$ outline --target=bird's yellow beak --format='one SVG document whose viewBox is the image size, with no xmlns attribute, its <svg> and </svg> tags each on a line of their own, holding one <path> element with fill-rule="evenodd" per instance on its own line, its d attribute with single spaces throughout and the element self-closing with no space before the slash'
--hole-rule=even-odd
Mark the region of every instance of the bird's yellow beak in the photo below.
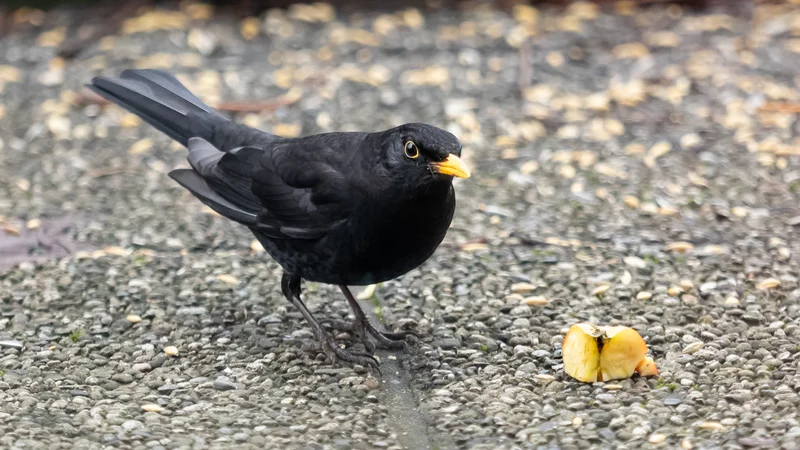
<svg viewBox="0 0 800 450">
<path fill-rule="evenodd" d="M 459 157 L 453 154 L 450 154 L 445 161 L 432 163 L 431 166 L 434 171 L 440 174 L 454 176 L 460 178 L 470 178 L 470 171 Z"/>
</svg>

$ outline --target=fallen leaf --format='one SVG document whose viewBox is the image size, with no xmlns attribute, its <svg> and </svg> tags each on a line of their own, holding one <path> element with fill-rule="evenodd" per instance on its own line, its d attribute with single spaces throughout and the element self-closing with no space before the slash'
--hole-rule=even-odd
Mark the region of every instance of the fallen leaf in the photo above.
<svg viewBox="0 0 800 450">
<path fill-rule="evenodd" d="M 239 280 L 235 277 L 231 275 L 227 274 L 218 274 L 216 278 L 221 281 L 227 284 L 231 285 L 235 285 L 239 284 Z"/>
<path fill-rule="evenodd" d="M 770 278 L 763 280 L 757 284 L 756 288 L 760 290 L 770 290 L 779 287 L 781 283 L 779 279 L 773 278 Z"/>
</svg>

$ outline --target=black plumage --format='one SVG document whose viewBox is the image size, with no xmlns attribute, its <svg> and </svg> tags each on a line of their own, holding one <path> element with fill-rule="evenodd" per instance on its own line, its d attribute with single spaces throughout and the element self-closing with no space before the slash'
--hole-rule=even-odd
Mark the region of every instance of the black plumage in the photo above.
<svg viewBox="0 0 800 450">
<path fill-rule="evenodd" d="M 369 352 L 374 349 L 366 334 L 391 347 L 403 346 L 404 333 L 381 333 L 368 322 L 346 285 L 364 285 L 386 281 L 414 269 L 430 257 L 444 237 L 454 214 L 455 198 L 452 176 L 469 177 L 468 171 L 460 160 L 461 146 L 455 135 L 430 125 L 413 123 L 375 133 L 335 132 L 296 138 L 283 138 L 234 122 L 202 102 L 169 73 L 155 70 L 125 70 L 119 78 L 96 77 L 89 86 L 94 92 L 140 116 L 144 121 L 188 148 L 191 169 L 177 169 L 168 175 L 218 213 L 249 228 L 272 257 L 284 268 L 282 287 L 284 295 L 299 308 L 329 356 L 378 367 L 371 355 L 346 352 L 339 348 L 300 300 L 300 279 L 339 285 L 356 315 L 356 323 L 346 326 L 362 339 Z"/>
</svg>

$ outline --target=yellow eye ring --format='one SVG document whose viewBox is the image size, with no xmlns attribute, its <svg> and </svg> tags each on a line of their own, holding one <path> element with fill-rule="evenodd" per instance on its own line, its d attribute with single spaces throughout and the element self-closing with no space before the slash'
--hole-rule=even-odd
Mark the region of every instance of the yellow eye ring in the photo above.
<svg viewBox="0 0 800 450">
<path fill-rule="evenodd" d="M 414 142 L 412 141 L 407 141 L 404 147 L 404 152 L 407 157 L 411 159 L 416 159 L 419 157 L 420 153 L 418 148 Z"/>
</svg>

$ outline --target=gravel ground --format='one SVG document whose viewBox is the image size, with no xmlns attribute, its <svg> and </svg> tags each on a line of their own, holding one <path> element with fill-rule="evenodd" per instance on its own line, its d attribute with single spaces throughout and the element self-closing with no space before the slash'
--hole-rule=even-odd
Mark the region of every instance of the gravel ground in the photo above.
<svg viewBox="0 0 800 450">
<path fill-rule="evenodd" d="M 56 46 L 100 22 L 77 10 L 16 13 L 18 23 L 0 44 L 0 245 L 6 265 L 0 275 L 0 448 L 163 448 L 796 448 L 800 438 L 800 336 L 796 228 L 800 223 L 800 124 L 796 114 L 800 100 L 800 6 L 785 4 L 696 12 L 670 4 L 638 9 L 627 2 L 602 8 L 581 2 L 568 8 L 496 10 L 486 6 L 446 10 L 359 13 L 315 4 L 238 21 L 197 4 L 146 11 L 69 62 L 55 57 Z M 385 376 L 376 379 L 360 367 L 330 366 L 307 344 L 311 331 L 279 293 L 279 268 L 259 250 L 245 230 L 210 213 L 164 174 L 185 165 L 185 151 L 118 108 L 88 104 L 79 87 L 96 74 L 114 74 L 130 66 L 169 68 L 209 103 L 239 110 L 238 119 L 285 136 L 334 130 L 376 130 L 415 120 L 446 127 L 461 138 L 475 176 L 456 185 L 459 202 L 452 230 L 438 252 L 418 270 L 380 286 L 365 304 L 387 328 L 415 328 L 424 338 L 406 354 L 381 352 Z M 588 385 L 565 376 L 559 348 L 567 327 L 578 321 L 634 326 L 646 339 L 661 375 Z M 306 302 L 318 317 L 347 316 L 347 306 L 334 287 L 306 284 Z"/>
</svg>

